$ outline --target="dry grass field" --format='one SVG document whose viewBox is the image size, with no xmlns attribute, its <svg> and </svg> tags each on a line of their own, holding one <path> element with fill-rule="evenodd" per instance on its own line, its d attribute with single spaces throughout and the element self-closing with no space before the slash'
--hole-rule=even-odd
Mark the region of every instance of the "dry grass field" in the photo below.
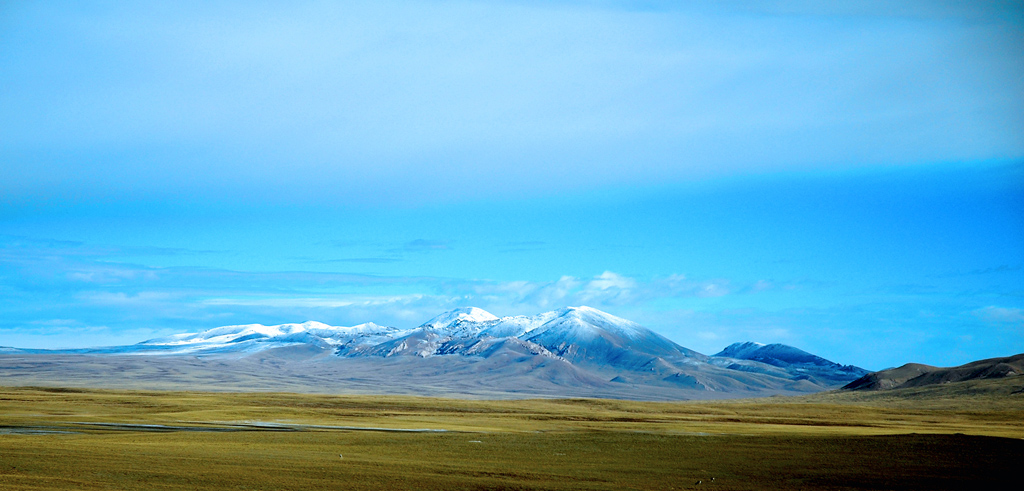
<svg viewBox="0 0 1024 491">
<path fill-rule="evenodd" d="M 339 396 L 255 393 L 154 392 L 44 388 L 0 388 L 0 490 L 102 489 L 359 490 L 390 489 L 592 489 L 597 490 L 722 489 L 958 489 L 991 486 L 1016 478 L 1016 466 L 1024 450 L 1024 396 L 1017 381 L 974 382 L 926 391 L 898 393 L 823 394 L 798 398 L 668 403 L 597 400 L 543 400 L 487 401 L 385 396 Z"/>
</svg>

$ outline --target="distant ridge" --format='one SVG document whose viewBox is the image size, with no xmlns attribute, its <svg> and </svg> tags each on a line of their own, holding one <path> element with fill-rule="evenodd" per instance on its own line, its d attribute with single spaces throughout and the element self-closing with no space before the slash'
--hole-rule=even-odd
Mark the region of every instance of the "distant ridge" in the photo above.
<svg viewBox="0 0 1024 491">
<path fill-rule="evenodd" d="M 754 342 L 743 342 L 730 345 L 714 356 L 727 357 L 758 361 L 776 366 L 809 365 L 825 367 L 843 367 L 836 363 L 791 346 L 780 344 L 772 344 L 766 345 Z"/>
<path fill-rule="evenodd" d="M 852 365 L 842 365 L 791 346 L 776 343 L 767 345 L 755 342 L 742 342 L 732 344 L 713 356 L 717 358 L 741 360 L 761 363 L 783 369 L 790 373 L 795 373 L 797 378 L 819 380 L 826 384 L 837 384 L 843 381 L 866 375 L 869 371 Z M 756 368 L 756 364 L 744 367 L 741 362 L 727 366 L 733 369 Z"/>
<path fill-rule="evenodd" d="M 1012 377 L 1024 374 L 1024 353 L 1006 357 L 981 360 L 955 367 L 937 367 L 913 363 L 868 374 L 842 387 L 843 390 L 873 391 L 926 386 L 954 382 Z"/>
<path fill-rule="evenodd" d="M 348 327 L 312 322 L 271 326 L 256 324 L 218 327 L 201 332 L 178 334 L 131 345 L 75 350 L 1 350 L 0 355 L 83 355 L 91 358 L 113 360 L 125 369 L 161 365 L 163 375 L 201 369 L 207 359 L 226 374 L 229 367 L 237 367 L 234 385 L 286 387 L 314 384 L 317 391 L 369 386 L 380 392 L 541 395 L 672 399 L 811 393 L 838 387 L 868 373 L 860 368 L 841 365 L 793 347 L 780 344 L 737 343 L 710 357 L 682 346 L 638 324 L 591 307 L 579 305 L 528 316 L 498 317 L 476 307 L 459 308 L 439 315 L 413 329 L 401 329 L 369 323 Z M 220 380 L 226 375 L 184 378 Z M 168 381 L 146 374 L 147 380 Z"/>
</svg>

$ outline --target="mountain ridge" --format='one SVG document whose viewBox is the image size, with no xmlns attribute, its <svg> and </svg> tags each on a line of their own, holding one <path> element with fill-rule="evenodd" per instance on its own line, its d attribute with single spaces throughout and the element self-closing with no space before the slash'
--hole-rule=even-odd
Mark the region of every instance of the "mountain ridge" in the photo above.
<svg viewBox="0 0 1024 491">
<path fill-rule="evenodd" d="M 746 343 L 748 349 L 741 353 L 737 347 L 709 356 L 684 347 L 636 323 L 590 307 L 567 307 L 530 316 L 498 317 L 474 306 L 447 311 L 410 330 L 368 323 L 351 326 L 333 326 L 313 321 L 272 326 L 253 324 L 219 327 L 196 333 L 184 333 L 147 340 L 135 345 L 49 352 L 53 354 L 167 357 L 181 356 L 214 360 L 246 360 L 276 367 L 291 366 L 309 372 L 335 373 L 335 364 L 361 374 L 365 367 L 379 367 L 367 377 L 385 383 L 400 377 L 440 386 L 467 387 L 486 381 L 512 393 L 561 393 L 581 395 L 628 393 L 674 393 L 692 397 L 694 393 L 765 395 L 809 393 L 839 387 L 868 372 L 860 368 L 841 365 L 790 346 Z"/>
</svg>

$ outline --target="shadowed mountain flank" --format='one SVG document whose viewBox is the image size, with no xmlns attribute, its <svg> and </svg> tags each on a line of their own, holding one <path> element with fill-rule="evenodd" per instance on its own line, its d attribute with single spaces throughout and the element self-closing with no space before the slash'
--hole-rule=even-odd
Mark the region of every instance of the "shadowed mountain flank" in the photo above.
<svg viewBox="0 0 1024 491">
<path fill-rule="evenodd" d="M 785 371 L 805 380 L 811 380 L 820 385 L 835 385 L 847 380 L 867 375 L 868 371 L 852 365 L 842 365 L 791 346 L 780 344 L 764 344 L 752 342 L 734 343 L 715 355 L 716 360 L 735 360 L 729 365 L 732 369 L 749 371 L 772 370 L 763 366 L 764 365 Z"/>
</svg>

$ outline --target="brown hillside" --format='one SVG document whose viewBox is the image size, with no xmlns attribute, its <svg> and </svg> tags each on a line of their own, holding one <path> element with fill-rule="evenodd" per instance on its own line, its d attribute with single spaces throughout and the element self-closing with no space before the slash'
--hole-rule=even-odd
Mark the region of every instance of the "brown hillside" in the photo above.
<svg viewBox="0 0 1024 491">
<path fill-rule="evenodd" d="M 850 383 L 843 387 L 844 390 L 886 390 L 898 388 L 916 387 L 962 381 L 1010 377 L 1024 374 L 1024 353 L 1006 357 L 981 360 L 955 367 L 937 367 L 921 364 L 909 363 L 900 367 L 872 373 Z"/>
</svg>

